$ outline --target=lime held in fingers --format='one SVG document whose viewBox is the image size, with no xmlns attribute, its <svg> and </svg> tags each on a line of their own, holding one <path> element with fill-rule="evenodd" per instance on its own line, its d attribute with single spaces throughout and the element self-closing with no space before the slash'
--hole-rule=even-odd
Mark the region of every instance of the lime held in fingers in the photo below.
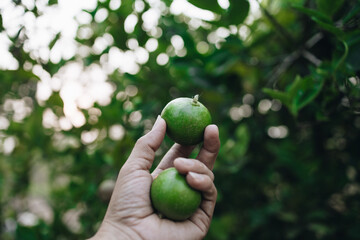
<svg viewBox="0 0 360 240">
<path fill-rule="evenodd" d="M 201 193 L 191 188 L 186 181 L 185 176 L 180 174 L 176 169 L 172 167 L 165 170 L 158 175 L 154 180 L 152 184 L 150 193 L 153 206 L 160 214 L 169 219 L 177 221 L 181 221 L 186 219 L 190 217 L 196 210 L 199 206 L 201 202 Z"/>
<path fill-rule="evenodd" d="M 198 94 L 193 98 L 187 98 L 183 97 L 174 99 L 167 104 L 162 111 L 161 116 L 166 122 L 167 126 L 166 132 L 169 137 L 174 141 L 182 145 L 194 145 L 200 143 L 203 139 L 204 131 L 206 127 L 211 123 L 211 116 L 209 111 L 203 104 L 198 101 Z"/>
</svg>

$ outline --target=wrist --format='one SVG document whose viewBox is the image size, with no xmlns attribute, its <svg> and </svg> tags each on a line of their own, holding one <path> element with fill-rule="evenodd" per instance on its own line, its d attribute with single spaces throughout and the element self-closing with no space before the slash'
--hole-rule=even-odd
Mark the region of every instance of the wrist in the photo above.
<svg viewBox="0 0 360 240">
<path fill-rule="evenodd" d="M 109 221 L 104 220 L 104 221 L 96 234 L 91 238 L 88 240 L 105 240 L 103 239 L 110 240 L 115 240 L 119 239 L 126 240 L 141 240 L 142 238 L 132 229 L 124 225 L 120 224 L 115 224 Z"/>
</svg>

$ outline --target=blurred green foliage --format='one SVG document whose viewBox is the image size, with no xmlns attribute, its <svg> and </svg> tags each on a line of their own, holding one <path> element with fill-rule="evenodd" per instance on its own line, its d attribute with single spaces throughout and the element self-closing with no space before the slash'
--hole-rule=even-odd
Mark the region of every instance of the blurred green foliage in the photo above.
<svg viewBox="0 0 360 240">
<path fill-rule="evenodd" d="M 206 239 L 360 239 L 360 187 L 359 183 L 360 129 L 360 2 L 356 0 L 343 0 L 251 1 L 257 12 L 252 12 L 248 0 L 229 0 L 229 6 L 219 6 L 218 1 L 190 0 L 193 5 L 216 14 L 213 20 L 199 20 L 169 11 L 172 1 L 135 1 L 123 0 L 119 8 L 110 7 L 111 1 L 101 0 L 94 10 L 84 10 L 91 18 L 90 23 L 80 24 L 77 31 L 91 29 L 92 35 L 88 38 L 76 37 L 79 50 L 71 59 L 62 58 L 58 61 L 46 61 L 31 55 L 24 45 L 28 37 L 21 27 L 17 35 L 9 37 L 11 41 L 9 49 L 19 64 L 18 70 L 0 70 L 0 195 L 0 238 L 4 240 L 15 239 L 83 239 L 95 233 L 105 213 L 113 182 L 137 139 L 148 130 L 167 102 L 176 97 L 200 95 L 200 101 L 208 107 L 215 123 L 219 126 L 222 146 L 214 171 L 219 195 L 211 227 Z M 34 70 L 35 66 L 40 66 L 52 77 L 68 64 L 74 62 L 81 63 L 84 69 L 96 65 L 104 66 L 109 53 L 114 47 L 126 51 L 132 51 L 128 39 L 136 39 L 139 47 L 144 47 L 150 38 L 157 40 L 158 46 L 135 73 L 126 73 L 117 69 L 105 73 L 114 90 L 109 102 L 79 109 L 85 117 L 85 123 L 77 127 L 45 126 L 44 117 L 49 110 L 55 115 L 55 122 L 64 118 L 64 100 L 58 90 L 53 90 L 50 97 L 43 101 L 37 100 L 36 93 L 41 80 Z M 114 42 L 100 51 L 92 51 L 84 55 L 80 47 L 94 48 L 94 42 L 106 33 L 110 34 Z M 145 16 L 153 9 L 161 9 L 158 23 L 153 32 L 143 27 Z M 132 32 L 124 28 L 125 19 L 132 14 L 139 19 Z M 183 49 L 176 49 L 170 41 L 175 34 L 185 42 Z M 19 1 L 13 3 L 38 17 L 43 14 L 36 7 L 29 9 Z M 172 143 L 167 137 L 156 158 L 156 164 Z M 160 53 L 166 53 L 170 59 L 164 65 L 156 63 Z M 95 21 L 97 12 L 105 8 L 108 14 L 103 21 Z M 62 36 L 58 32 L 48 46 L 51 50 Z M 27 112 L 19 120 L 17 109 L 20 103 Z M 87 141 L 86 136 L 94 132 L 97 138 Z M 7 34 L 1 16 L 0 31 Z M 50 1 L 51 6 L 56 6 L 59 1 Z M 114 131 L 121 137 L 111 137 Z"/>
</svg>

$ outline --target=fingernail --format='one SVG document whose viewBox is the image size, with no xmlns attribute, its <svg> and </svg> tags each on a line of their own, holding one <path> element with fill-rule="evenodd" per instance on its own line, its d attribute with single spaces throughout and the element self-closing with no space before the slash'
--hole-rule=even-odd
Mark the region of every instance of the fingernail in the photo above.
<svg viewBox="0 0 360 240">
<path fill-rule="evenodd" d="M 193 172 L 189 172 L 188 174 L 195 179 L 199 181 L 201 181 L 204 177 L 200 174 Z"/>
<path fill-rule="evenodd" d="M 158 116 L 152 128 L 152 129 L 156 128 L 160 121 L 161 117 L 159 114 Z"/>
</svg>

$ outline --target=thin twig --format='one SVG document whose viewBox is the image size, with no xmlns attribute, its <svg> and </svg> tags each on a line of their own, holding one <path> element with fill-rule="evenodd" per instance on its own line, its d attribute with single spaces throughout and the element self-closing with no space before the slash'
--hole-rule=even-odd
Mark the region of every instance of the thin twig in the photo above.
<svg viewBox="0 0 360 240">
<path fill-rule="evenodd" d="M 269 20 L 271 23 L 280 34 L 287 42 L 290 45 L 294 43 L 294 39 L 293 38 L 287 30 L 271 15 L 268 10 L 261 5 L 259 1 L 260 0 L 256 0 L 260 8 L 265 15 Z"/>
<path fill-rule="evenodd" d="M 314 55 L 310 52 L 306 50 L 302 51 L 302 56 L 308 60 L 312 63 L 317 67 L 321 65 L 322 61 L 319 59 Z"/>
<path fill-rule="evenodd" d="M 280 75 L 282 75 L 293 63 L 295 61 L 301 56 L 302 56 L 316 66 L 322 65 L 320 64 L 323 62 L 314 55 L 307 50 L 308 49 L 312 47 L 316 44 L 323 38 L 323 34 L 321 33 L 317 33 L 314 35 L 309 39 L 305 42 L 304 47 L 300 47 L 299 50 L 297 50 L 288 55 L 274 70 L 270 72 L 269 76 L 269 80 L 267 84 L 268 87 L 271 86 L 275 88 L 278 79 Z"/>
</svg>

